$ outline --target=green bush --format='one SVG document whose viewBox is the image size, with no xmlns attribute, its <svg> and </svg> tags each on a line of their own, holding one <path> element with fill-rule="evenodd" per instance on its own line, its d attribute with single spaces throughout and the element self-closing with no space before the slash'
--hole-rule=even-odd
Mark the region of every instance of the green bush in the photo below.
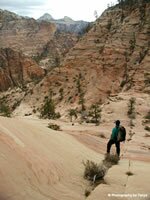
<svg viewBox="0 0 150 200">
<path fill-rule="evenodd" d="M 91 105 L 89 113 L 89 117 L 91 117 L 90 123 L 91 122 L 92 123 L 96 123 L 94 124 L 99 125 L 101 117 L 101 109 L 99 104 L 97 103 L 92 105 Z"/>
<path fill-rule="evenodd" d="M 59 112 L 57 114 L 55 111 L 55 106 L 54 101 L 50 98 L 51 99 L 47 98 L 46 97 L 45 102 L 41 109 L 41 116 L 42 118 L 55 119 L 60 118 L 60 116 L 61 116 Z"/>
<path fill-rule="evenodd" d="M 135 109 L 136 99 L 133 97 L 129 99 L 128 108 L 128 112 L 127 113 L 129 118 L 131 119 L 135 119 Z"/>
<path fill-rule="evenodd" d="M 70 118 L 71 123 L 73 119 L 73 116 L 76 120 L 78 116 L 77 115 L 77 110 L 75 109 L 69 109 L 68 114 Z"/>
<path fill-rule="evenodd" d="M 11 116 L 11 114 L 9 106 L 5 105 L 7 104 L 1 103 L 0 106 L 0 113 L 2 116 L 9 117 Z"/>
</svg>

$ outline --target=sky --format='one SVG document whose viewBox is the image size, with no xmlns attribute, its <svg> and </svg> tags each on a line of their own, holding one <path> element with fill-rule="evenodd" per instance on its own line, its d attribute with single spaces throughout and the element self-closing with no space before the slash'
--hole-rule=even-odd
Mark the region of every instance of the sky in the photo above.
<svg viewBox="0 0 150 200">
<path fill-rule="evenodd" d="M 108 4 L 111 5 L 112 3 L 116 4 L 117 0 L 0 0 L 0 9 L 7 10 L 14 12 L 19 15 L 24 16 L 32 17 L 36 19 L 43 15 L 45 13 L 49 13 L 53 18 L 58 19 L 65 17 L 63 16 L 67 16 L 75 20 L 79 20 L 92 21 L 96 20 L 94 12 L 96 11 L 99 17 L 108 6 Z"/>
</svg>

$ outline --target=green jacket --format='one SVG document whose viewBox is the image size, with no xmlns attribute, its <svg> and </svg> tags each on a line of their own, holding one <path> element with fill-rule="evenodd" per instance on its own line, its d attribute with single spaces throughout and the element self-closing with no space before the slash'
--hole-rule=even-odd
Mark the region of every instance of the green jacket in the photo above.
<svg viewBox="0 0 150 200">
<path fill-rule="evenodd" d="M 117 126 L 112 129 L 111 139 L 115 141 L 117 141 L 118 131 L 119 133 L 119 126 L 118 128 Z"/>
</svg>

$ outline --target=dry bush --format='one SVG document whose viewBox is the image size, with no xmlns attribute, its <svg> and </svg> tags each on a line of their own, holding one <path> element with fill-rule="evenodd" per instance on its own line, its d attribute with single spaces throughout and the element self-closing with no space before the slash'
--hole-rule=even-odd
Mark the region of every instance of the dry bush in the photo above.
<svg viewBox="0 0 150 200">
<path fill-rule="evenodd" d="M 126 175 L 130 176 L 134 175 L 131 171 L 127 171 L 126 174 Z"/>
<path fill-rule="evenodd" d="M 110 154 L 106 154 L 104 159 L 103 162 L 105 166 L 109 168 L 113 165 L 114 165 L 118 164 L 119 160 L 119 156 L 118 155 Z"/>
<path fill-rule="evenodd" d="M 102 132 L 99 136 L 99 137 L 103 138 L 107 138 L 106 137 Z"/>
<path fill-rule="evenodd" d="M 86 189 L 85 192 L 85 197 L 88 197 L 91 193 L 91 191 Z"/>
<path fill-rule="evenodd" d="M 48 126 L 48 128 L 58 131 L 60 131 L 61 130 L 59 125 L 51 123 L 49 123 Z"/>
<path fill-rule="evenodd" d="M 150 127 L 149 126 L 145 126 L 145 128 L 144 129 L 150 132 Z"/>
<path fill-rule="evenodd" d="M 103 179 L 105 175 L 107 170 L 106 166 L 105 166 L 102 164 L 98 164 L 92 161 L 86 160 L 88 161 L 84 162 L 83 163 L 85 167 L 84 174 L 84 178 L 91 181 L 95 182 L 100 180 L 104 180 Z"/>
</svg>

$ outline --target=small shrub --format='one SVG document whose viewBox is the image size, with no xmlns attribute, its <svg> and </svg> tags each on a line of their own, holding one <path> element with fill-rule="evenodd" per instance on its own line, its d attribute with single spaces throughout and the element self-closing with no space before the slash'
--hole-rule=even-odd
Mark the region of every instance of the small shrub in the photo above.
<svg viewBox="0 0 150 200">
<path fill-rule="evenodd" d="M 92 105 L 91 105 L 89 113 L 89 117 L 91 117 L 91 118 L 90 122 L 93 123 L 95 123 L 95 125 L 99 125 L 101 117 L 101 109 L 99 104 L 97 103 Z"/>
<path fill-rule="evenodd" d="M 102 138 L 106 138 L 106 137 L 102 132 L 99 136 Z"/>
<path fill-rule="evenodd" d="M 124 87 L 124 85 L 128 82 L 126 80 L 122 80 L 122 83 L 121 81 L 120 87 Z"/>
<path fill-rule="evenodd" d="M 61 130 L 59 125 L 51 123 L 49 123 L 48 126 L 48 128 L 58 131 L 60 131 Z"/>
<path fill-rule="evenodd" d="M 22 100 L 19 100 L 15 102 L 12 107 L 12 110 L 14 110 L 20 105 L 21 101 Z"/>
<path fill-rule="evenodd" d="M 132 119 L 131 118 L 129 125 L 130 127 L 134 127 L 135 125 Z M 132 117 L 131 115 L 130 117 Z"/>
<path fill-rule="evenodd" d="M 44 104 L 41 109 L 41 116 L 42 118 L 55 119 L 60 118 L 60 113 L 56 113 L 55 110 L 55 106 L 54 102 L 51 98 L 49 99 L 50 98 L 45 98 L 45 100 Z"/>
<path fill-rule="evenodd" d="M 146 119 L 150 119 L 150 111 L 149 111 L 144 118 Z"/>
<path fill-rule="evenodd" d="M 108 167 L 109 168 L 113 165 L 114 165 L 118 164 L 119 160 L 119 156 L 118 155 L 110 154 L 106 154 L 104 160 L 103 161 L 104 165 Z"/>
<path fill-rule="evenodd" d="M 60 96 L 59 99 L 62 100 L 63 100 L 64 96 L 64 89 L 62 88 L 60 88 L 59 92 Z"/>
<path fill-rule="evenodd" d="M 36 113 L 36 109 L 33 109 L 32 112 L 35 113 Z"/>
<path fill-rule="evenodd" d="M 72 122 L 73 118 L 73 116 L 76 120 L 78 116 L 77 115 L 77 110 L 75 109 L 69 109 L 68 114 L 70 118 L 70 122 Z"/>
<path fill-rule="evenodd" d="M 127 171 L 126 174 L 126 175 L 130 176 L 134 175 L 131 171 Z"/>
<path fill-rule="evenodd" d="M 144 129 L 150 132 L 150 127 L 149 126 L 145 126 L 145 128 Z"/>
<path fill-rule="evenodd" d="M 106 173 L 107 169 L 103 164 L 98 164 L 92 161 L 86 160 L 88 161 L 84 162 L 83 163 L 85 167 L 84 174 L 84 178 L 91 181 L 95 182 L 100 180 L 104 180 L 103 179 Z"/>
<path fill-rule="evenodd" d="M 128 108 L 128 112 L 127 113 L 129 118 L 131 119 L 135 119 L 135 107 L 136 99 L 133 97 L 129 99 Z"/>
<path fill-rule="evenodd" d="M 5 105 L 7 104 L 1 103 L 0 106 L 0 115 L 7 117 L 10 117 L 11 116 L 11 112 L 9 106 Z"/>
<path fill-rule="evenodd" d="M 86 189 L 85 192 L 85 197 L 88 197 L 91 193 L 92 192 Z"/>
</svg>

